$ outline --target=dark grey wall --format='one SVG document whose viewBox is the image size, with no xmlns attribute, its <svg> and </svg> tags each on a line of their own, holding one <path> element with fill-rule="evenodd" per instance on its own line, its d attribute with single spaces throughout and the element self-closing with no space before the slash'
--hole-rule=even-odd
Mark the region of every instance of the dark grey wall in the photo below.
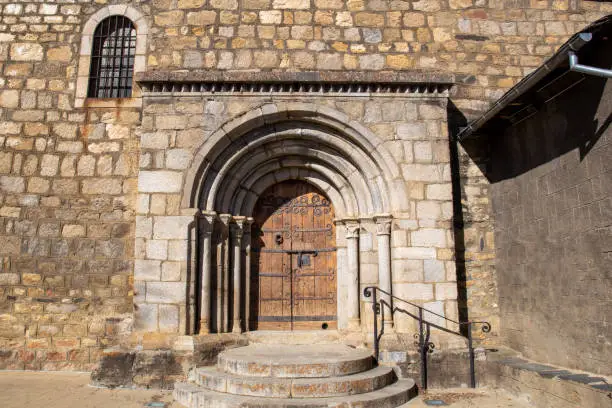
<svg viewBox="0 0 612 408">
<path fill-rule="evenodd" d="M 490 134 L 491 154 L 489 177 L 495 222 L 496 262 L 500 301 L 501 333 L 504 343 L 534 360 L 605 374 L 612 374 L 612 206 L 612 81 L 588 76 L 582 82 L 540 108 L 536 115 L 498 134 Z M 612 52 L 608 41 L 607 46 L 596 49 L 581 57 L 581 62 L 608 68 L 612 66 Z"/>
</svg>

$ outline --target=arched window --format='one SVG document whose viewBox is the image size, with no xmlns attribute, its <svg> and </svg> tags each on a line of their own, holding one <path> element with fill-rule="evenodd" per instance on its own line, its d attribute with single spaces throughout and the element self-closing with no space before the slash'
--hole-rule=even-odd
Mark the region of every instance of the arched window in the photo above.
<svg viewBox="0 0 612 408">
<path fill-rule="evenodd" d="M 91 98 L 126 98 L 132 96 L 132 84 L 136 52 L 136 30 L 131 20 L 121 15 L 113 15 L 102 20 L 96 27 L 92 40 L 91 61 L 87 96 Z"/>
</svg>

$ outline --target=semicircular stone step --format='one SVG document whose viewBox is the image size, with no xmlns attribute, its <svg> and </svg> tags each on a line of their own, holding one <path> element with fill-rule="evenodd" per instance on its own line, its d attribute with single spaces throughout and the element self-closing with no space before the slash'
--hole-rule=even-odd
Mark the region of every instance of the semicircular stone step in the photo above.
<svg viewBox="0 0 612 408">
<path fill-rule="evenodd" d="M 413 379 L 401 379 L 393 384 L 372 392 L 347 396 L 320 398 L 294 399 L 256 397 L 235 395 L 208 390 L 191 383 L 176 383 L 173 394 L 176 401 L 188 408 L 396 408 L 408 401 L 416 395 L 416 387 Z"/>
<path fill-rule="evenodd" d="M 354 349 L 345 345 L 336 344 L 323 347 L 319 345 L 281 345 L 253 344 L 248 346 L 226 350 L 218 355 L 218 369 L 232 374 L 250 376 L 289 378 L 304 378 L 342 376 L 358 373 L 371 369 L 374 361 L 370 350 L 364 349 Z"/>
<path fill-rule="evenodd" d="M 216 367 L 205 367 L 196 369 L 196 382 L 204 388 L 214 391 L 238 395 L 266 397 L 273 398 L 305 398 L 343 396 L 371 392 L 382 388 L 393 383 L 397 379 L 391 367 L 379 366 L 367 371 L 346 376 L 322 378 L 288 378 L 245 376 L 231 374 L 219 371 Z"/>
</svg>

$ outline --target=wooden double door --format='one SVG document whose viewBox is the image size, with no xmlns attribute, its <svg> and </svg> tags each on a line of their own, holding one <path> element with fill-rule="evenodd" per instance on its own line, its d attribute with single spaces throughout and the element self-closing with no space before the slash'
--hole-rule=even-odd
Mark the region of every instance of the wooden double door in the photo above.
<svg viewBox="0 0 612 408">
<path fill-rule="evenodd" d="M 255 209 L 252 235 L 251 294 L 251 327 L 261 330 L 298 330 L 337 329 L 337 284 L 334 210 L 327 197 L 310 184 L 299 181 L 286 181 L 273 186 L 261 195 Z"/>
</svg>

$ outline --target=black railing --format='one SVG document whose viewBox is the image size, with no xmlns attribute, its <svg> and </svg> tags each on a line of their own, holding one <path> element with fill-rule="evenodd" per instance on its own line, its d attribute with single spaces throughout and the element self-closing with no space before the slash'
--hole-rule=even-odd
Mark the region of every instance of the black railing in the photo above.
<svg viewBox="0 0 612 408">
<path fill-rule="evenodd" d="M 419 332 L 415 336 L 420 356 L 421 387 L 427 390 L 427 354 L 432 353 L 435 348 L 435 344 L 429 341 L 431 327 L 435 328 L 445 332 L 467 338 L 468 343 L 470 378 L 470 384 L 471 388 L 476 388 L 475 367 L 475 360 L 472 330 L 475 325 L 482 325 L 481 330 L 485 333 L 490 332 L 491 326 L 489 322 L 481 321 L 472 321 L 460 322 L 447 318 L 442 315 L 424 308 L 419 305 L 397 297 L 375 286 L 369 286 L 364 289 L 364 296 L 368 298 L 372 297 L 372 307 L 374 314 L 374 351 L 377 362 L 379 358 L 379 352 L 380 340 L 384 332 L 384 324 L 379 333 L 378 324 L 378 315 L 382 316 L 380 321 L 385 322 L 385 305 L 392 315 L 397 312 L 405 314 L 417 320 L 419 324 Z M 424 311 L 461 327 L 465 326 L 467 330 L 467 336 L 459 331 L 454 331 L 431 322 L 424 320 Z M 392 306 L 389 302 L 396 303 L 395 301 L 404 303 L 418 309 L 418 314 L 396 306 Z M 388 297 L 389 301 L 377 296 L 377 291 Z"/>
</svg>

